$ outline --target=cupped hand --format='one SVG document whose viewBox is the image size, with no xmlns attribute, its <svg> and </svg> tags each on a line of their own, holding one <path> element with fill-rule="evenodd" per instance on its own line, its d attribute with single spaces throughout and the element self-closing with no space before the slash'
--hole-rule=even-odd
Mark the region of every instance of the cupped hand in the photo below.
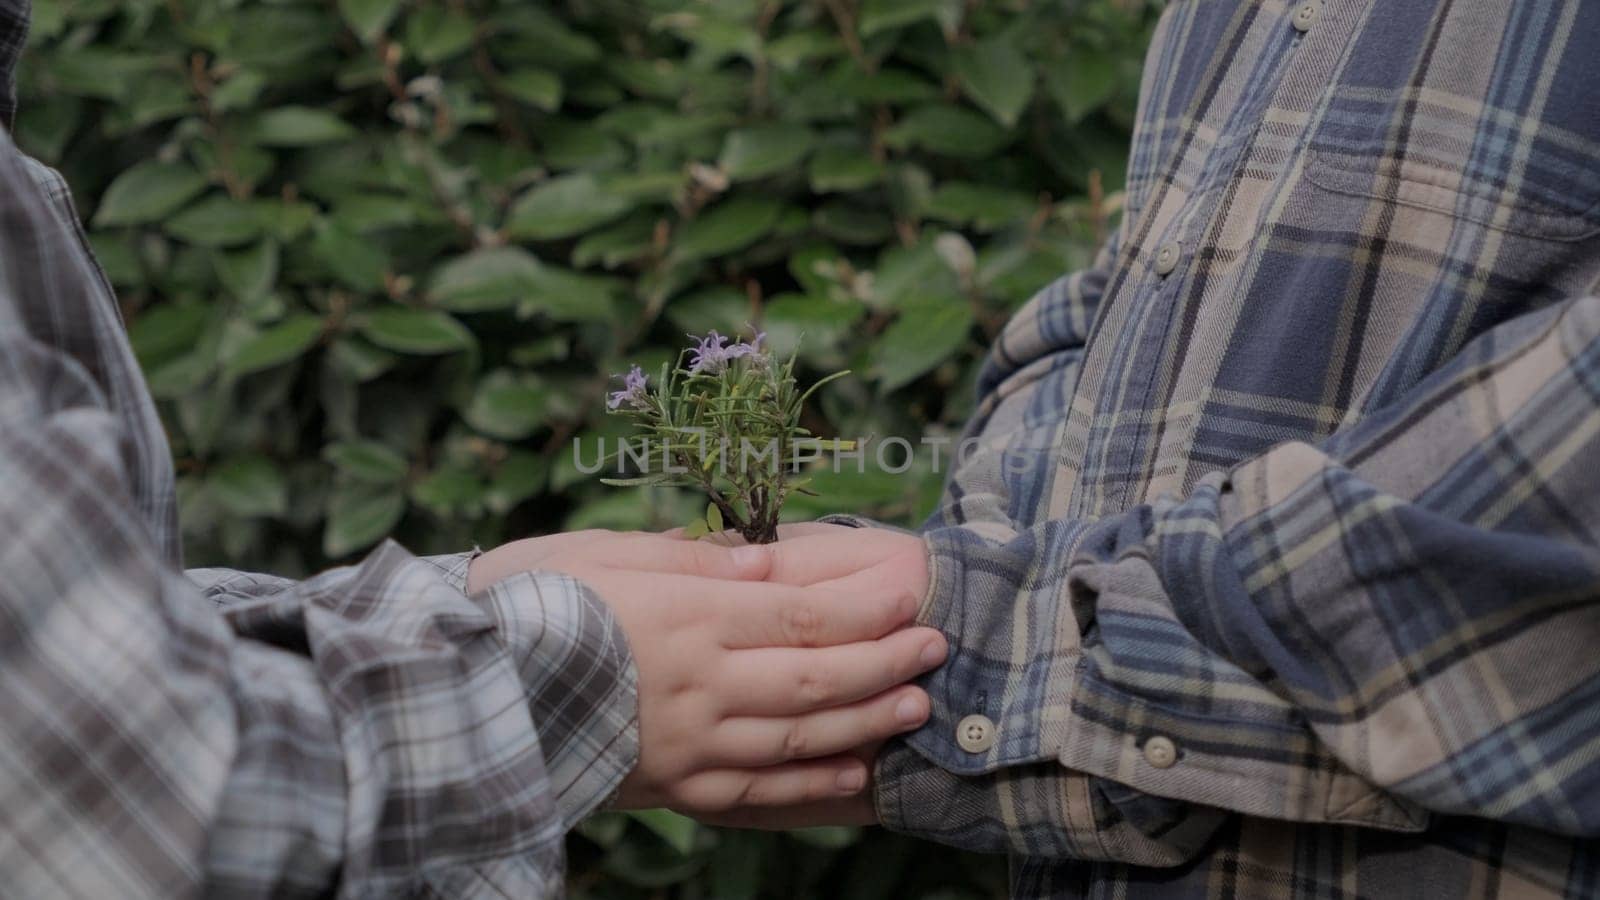
<svg viewBox="0 0 1600 900">
<path fill-rule="evenodd" d="M 864 528 L 818 523 L 802 523 L 780 526 L 778 543 L 767 546 L 772 557 L 768 580 L 799 586 L 846 592 L 869 591 L 904 591 L 922 600 L 929 585 L 929 557 L 924 541 L 917 536 L 882 528 Z M 869 825 L 878 822 L 870 789 L 858 795 L 760 807 L 741 807 L 699 816 L 703 821 L 721 826 L 764 829 L 784 829 L 825 825 Z M 871 771 L 883 742 L 870 740 L 848 751 Z M 736 533 L 728 532 L 704 539 L 698 543 L 712 542 L 731 548 L 744 544 Z"/>
<path fill-rule="evenodd" d="M 667 806 L 705 818 L 740 809 L 790 806 L 859 796 L 870 777 L 866 760 L 846 752 L 919 726 L 929 713 L 926 693 L 904 682 L 942 662 L 947 648 L 941 635 L 932 629 L 903 627 L 913 618 L 920 595 L 885 579 L 874 588 L 866 578 L 834 586 L 763 581 L 796 568 L 775 547 L 733 547 L 654 535 L 588 531 L 512 542 L 480 556 L 469 569 L 468 590 L 475 592 L 511 574 L 531 570 L 560 571 L 578 578 L 608 603 L 628 640 L 639 672 L 640 758 L 616 798 L 620 808 Z"/>
</svg>

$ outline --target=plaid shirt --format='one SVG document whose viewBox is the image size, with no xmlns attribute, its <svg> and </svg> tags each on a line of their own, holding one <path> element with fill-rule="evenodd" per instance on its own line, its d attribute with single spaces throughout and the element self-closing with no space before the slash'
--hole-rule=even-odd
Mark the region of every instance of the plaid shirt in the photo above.
<svg viewBox="0 0 1600 900">
<path fill-rule="evenodd" d="M 1600 276 L 1600 3 L 1575 0 L 1193 1 L 1167 7 L 1146 60 L 1123 225 L 1093 267 L 1051 284 L 1014 318 L 993 350 L 970 431 L 981 448 L 955 472 L 927 530 L 934 585 L 920 618 L 951 637 L 951 660 L 925 680 L 935 700 L 932 722 L 880 758 L 878 807 L 890 827 L 961 846 L 1012 853 L 1016 897 L 1600 897 Z"/>
<path fill-rule="evenodd" d="M 421 560 L 387 543 L 358 564 L 300 581 L 214 569 L 181 572 L 169 450 L 125 336 L 114 298 L 90 256 L 59 175 L 21 156 L 0 128 L 0 534 L 0 869 L 5 897 L 377 896 L 536 897 L 560 894 L 564 832 L 612 791 L 637 757 L 634 675 L 630 656 L 607 609 L 564 575 L 522 574 L 470 599 L 463 590 L 469 554 Z M 19 41 L 13 0 L 0 0 L 0 74 Z"/>
<path fill-rule="evenodd" d="M 30 7 L 29 0 L 0 0 L 0 127 L 8 130 L 12 127 L 15 110 L 15 69 L 25 43 Z"/>
</svg>

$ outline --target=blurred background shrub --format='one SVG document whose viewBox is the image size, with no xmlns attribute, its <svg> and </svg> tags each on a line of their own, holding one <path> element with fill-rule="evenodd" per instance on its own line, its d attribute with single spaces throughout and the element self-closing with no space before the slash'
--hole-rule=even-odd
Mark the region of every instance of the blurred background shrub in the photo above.
<svg viewBox="0 0 1600 900">
<path fill-rule="evenodd" d="M 1141 57 L 1158 2 L 1118 0 L 37 0 L 16 136 L 24 149 L 67 174 L 98 257 L 115 286 L 176 455 L 189 561 L 299 574 L 354 556 L 391 533 L 416 552 L 444 552 L 530 534 L 587 527 L 658 528 L 682 524 L 699 506 L 689 495 L 608 488 L 577 470 L 571 446 L 619 434 L 602 409 L 608 376 L 637 361 L 651 371 L 692 332 L 763 327 L 781 352 L 798 344 L 806 377 L 848 366 L 856 375 L 825 390 L 809 424 L 824 436 L 955 436 L 969 411 L 976 364 L 1008 315 L 1038 287 L 1088 260 L 1117 214 Z M 571 842 L 574 897 L 951 898 L 1003 896 L 1003 863 L 872 832 L 830 828 L 780 835 L 712 830 L 663 812 L 595 817 Z M 940 481 L 922 454 L 902 473 L 819 473 L 820 499 L 796 498 L 791 517 L 850 510 L 909 525 L 931 509 Z"/>
</svg>

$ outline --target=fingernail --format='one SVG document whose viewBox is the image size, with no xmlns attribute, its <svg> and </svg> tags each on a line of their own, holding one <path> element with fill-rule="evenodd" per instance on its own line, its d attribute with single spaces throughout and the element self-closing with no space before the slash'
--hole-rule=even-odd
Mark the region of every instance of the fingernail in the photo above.
<svg viewBox="0 0 1600 900">
<path fill-rule="evenodd" d="M 902 724 L 911 725 L 920 723 L 923 718 L 922 706 L 914 696 L 905 696 L 896 706 L 896 717 Z"/>
<path fill-rule="evenodd" d="M 920 600 L 912 594 L 907 593 L 902 596 L 900 608 L 901 612 L 901 619 L 904 621 L 910 621 L 915 618 L 920 608 Z"/>
<path fill-rule="evenodd" d="M 760 546 L 747 546 L 735 547 L 732 552 L 732 558 L 735 566 L 741 570 L 748 570 L 760 568 L 766 557 L 766 551 Z"/>
<path fill-rule="evenodd" d="M 926 645 L 920 656 L 920 660 L 923 666 L 931 668 L 940 665 L 946 659 L 947 651 L 943 641 L 933 640 Z"/>
<path fill-rule="evenodd" d="M 846 793 L 853 793 L 862 789 L 865 784 L 865 774 L 859 770 L 850 770 L 839 773 L 836 779 L 836 785 L 839 791 Z"/>
</svg>

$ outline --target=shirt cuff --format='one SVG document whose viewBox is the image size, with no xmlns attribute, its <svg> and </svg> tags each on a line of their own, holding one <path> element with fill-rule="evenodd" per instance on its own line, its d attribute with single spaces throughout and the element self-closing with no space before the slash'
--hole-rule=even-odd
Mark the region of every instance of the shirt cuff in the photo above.
<svg viewBox="0 0 1600 900">
<path fill-rule="evenodd" d="M 435 567 L 440 577 L 448 584 L 465 594 L 470 564 L 484 552 L 475 546 L 472 550 L 458 553 L 418 557 L 421 561 Z"/>
<path fill-rule="evenodd" d="M 1078 630 L 1070 605 L 1028 588 L 1028 580 L 1041 577 L 1038 566 L 1065 559 L 1080 527 L 1045 526 L 1018 539 L 997 544 L 961 528 L 934 529 L 924 534 L 929 556 L 929 588 L 917 620 L 946 634 L 951 649 L 945 665 L 921 679 L 931 698 L 931 716 L 926 726 L 887 745 L 876 764 L 875 801 L 880 821 L 890 829 L 968 849 L 1040 856 L 1139 861 L 1145 864 L 1173 864 L 1178 849 L 1146 840 L 1125 822 L 1107 822 L 1104 799 L 1087 776 L 1061 768 L 1057 759 L 1070 715 L 1070 696 L 1080 658 Z M 984 737 L 975 743 L 961 734 L 972 721 L 980 722 Z"/>
<path fill-rule="evenodd" d="M 1311 728 L 1290 700 L 1244 671 L 1185 625 L 1198 611 L 1180 611 L 1179 604 L 1200 605 L 1195 598 L 1170 594 L 1153 561 L 1156 551 L 1141 540 L 1133 548 L 1123 543 L 1133 534 L 1124 527 L 1113 540 L 1090 537 L 1084 544 L 1096 548 L 1075 561 L 1067 583 L 1084 637 L 1083 663 L 1073 685 L 1069 728 L 1059 748 L 1059 761 L 1071 769 L 1138 787 L 1147 794 L 1225 808 L 1254 817 L 1416 832 L 1428 827 L 1427 811 L 1382 789 L 1345 765 Z M 1156 648 L 1140 632 L 1159 634 Z M 1152 659 L 1151 666 L 1140 665 L 1140 657 Z"/>
<path fill-rule="evenodd" d="M 1117 862 L 1162 868 L 1179 864 L 1196 854 L 1227 814 L 1223 810 L 1191 807 L 1178 802 L 1138 796 L 1124 788 L 1120 797 L 1103 789 L 1120 787 L 1064 769 L 1053 761 L 1017 766 L 977 776 L 958 776 L 929 761 L 902 740 L 895 739 L 879 754 L 875 774 L 875 806 L 880 823 L 890 830 L 969 850 L 1035 857 Z"/>
<path fill-rule="evenodd" d="M 500 634 L 509 648 L 527 692 L 553 793 L 565 828 L 570 829 L 612 795 L 637 762 L 639 747 L 637 704 L 637 670 L 622 631 L 610 610 L 585 586 L 569 576 L 552 573 L 523 573 L 504 579 L 473 598 L 494 618 Z"/>
<path fill-rule="evenodd" d="M 1227 662 L 1186 636 L 1187 632 L 1150 560 L 1146 539 L 1162 510 L 1146 509 L 1093 522 L 1054 520 L 996 542 L 961 527 L 929 530 L 930 587 L 917 622 L 942 630 L 952 647 L 945 665 L 922 679 L 933 706 L 929 723 L 884 752 L 876 788 L 880 819 L 891 828 L 975 849 L 1008 849 L 1030 855 L 1112 860 L 1143 865 L 1173 865 L 1197 849 L 1228 813 L 1416 832 L 1428 817 L 1378 790 L 1340 764 L 1305 727 L 1290 728 L 1297 711 L 1242 675 L 1229 684 L 1260 698 L 1260 720 L 1246 723 L 1172 701 Z M 1283 743 L 1262 754 L 1239 753 L 1236 733 L 1248 725 L 1251 733 L 1273 732 Z M 1160 633 L 1161 657 L 1153 657 L 1152 628 Z"/>
</svg>

